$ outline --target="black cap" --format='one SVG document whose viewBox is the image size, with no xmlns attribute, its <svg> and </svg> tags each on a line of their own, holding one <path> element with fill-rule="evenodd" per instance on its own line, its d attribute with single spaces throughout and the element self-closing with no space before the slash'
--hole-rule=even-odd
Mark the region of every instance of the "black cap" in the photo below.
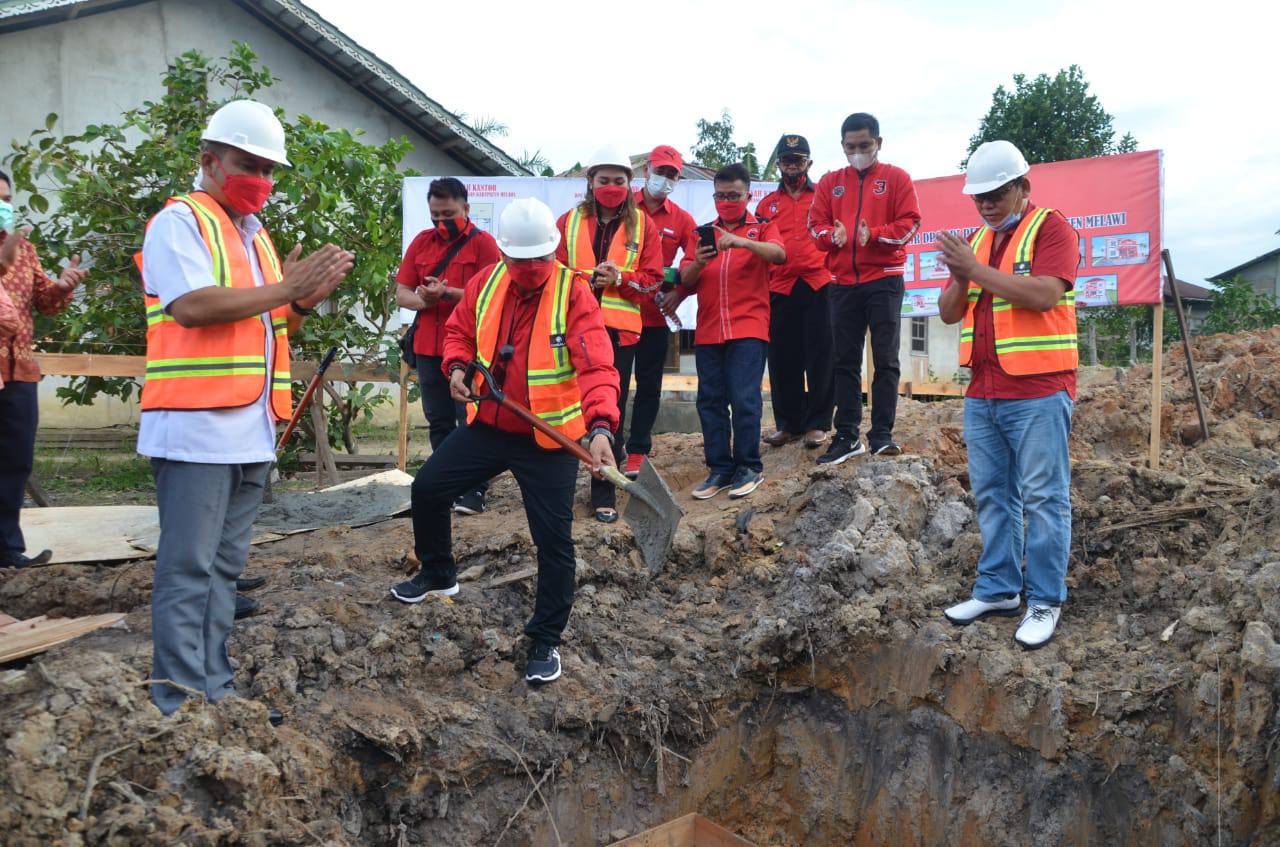
<svg viewBox="0 0 1280 847">
<path fill-rule="evenodd" d="M 776 147 L 776 154 L 779 158 L 784 155 L 803 155 L 807 157 L 810 155 L 810 149 L 808 141 L 803 136 L 791 134 L 784 134 L 779 140 Z"/>
</svg>

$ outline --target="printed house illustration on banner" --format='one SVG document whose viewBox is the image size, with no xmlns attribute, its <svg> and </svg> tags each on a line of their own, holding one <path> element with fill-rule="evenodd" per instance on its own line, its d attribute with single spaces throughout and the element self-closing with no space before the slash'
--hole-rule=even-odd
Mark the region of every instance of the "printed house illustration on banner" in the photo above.
<svg viewBox="0 0 1280 847">
<path fill-rule="evenodd" d="M 1092 236 L 1091 241 L 1091 264 L 1095 267 L 1142 264 L 1146 262 L 1150 253 L 1149 233 L 1142 232 L 1099 236 Z"/>
</svg>

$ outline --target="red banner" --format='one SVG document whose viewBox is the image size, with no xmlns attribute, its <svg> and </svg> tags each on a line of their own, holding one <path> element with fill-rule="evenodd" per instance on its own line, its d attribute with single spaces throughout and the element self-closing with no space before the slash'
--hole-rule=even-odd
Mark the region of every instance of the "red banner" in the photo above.
<svg viewBox="0 0 1280 847">
<path fill-rule="evenodd" d="M 1076 283 L 1076 306 L 1081 307 L 1158 303 L 1161 299 L 1162 172 L 1160 150 L 1035 165 L 1031 167 L 1032 199 L 1038 205 L 1061 210 L 1080 235 L 1080 261 Z M 961 193 L 964 177 L 958 176 L 920 180 L 915 183 L 923 216 L 921 227 L 907 248 L 906 292 L 902 314 L 916 316 L 937 315 L 937 299 L 949 276 L 935 245 L 938 231 L 951 231 L 967 238 L 983 224 L 970 197 Z"/>
</svg>

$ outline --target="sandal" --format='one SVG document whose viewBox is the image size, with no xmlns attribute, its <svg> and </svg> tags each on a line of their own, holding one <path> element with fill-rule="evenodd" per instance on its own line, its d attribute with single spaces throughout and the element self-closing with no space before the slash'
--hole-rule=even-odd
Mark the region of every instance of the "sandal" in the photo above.
<svg viewBox="0 0 1280 847">
<path fill-rule="evenodd" d="M 608 524 L 615 523 L 618 519 L 618 513 L 616 509 L 608 507 L 597 507 L 594 512 L 595 519 L 600 522 Z"/>
</svg>

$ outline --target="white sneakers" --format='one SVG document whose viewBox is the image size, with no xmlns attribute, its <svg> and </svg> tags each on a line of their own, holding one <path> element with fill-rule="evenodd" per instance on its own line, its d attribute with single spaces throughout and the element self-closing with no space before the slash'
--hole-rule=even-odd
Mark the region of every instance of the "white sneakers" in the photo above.
<svg viewBox="0 0 1280 847">
<path fill-rule="evenodd" d="M 947 619 L 953 624 L 959 626 L 965 626 L 989 616 L 1016 617 L 1021 604 L 1020 598 L 1016 596 L 1005 600 L 988 602 L 973 598 L 946 609 L 944 613 Z"/>
<path fill-rule="evenodd" d="M 1034 605 L 1029 607 L 1015 634 L 1015 641 L 1023 648 L 1029 650 L 1039 649 L 1047 644 L 1053 638 L 1061 612 L 1060 607 L 1054 606 Z"/>
<path fill-rule="evenodd" d="M 1039 649 L 1052 641 L 1061 613 L 1059 606 L 1031 605 L 1024 615 L 1014 637 L 1018 645 L 1027 650 Z M 953 625 L 965 626 L 989 616 L 1016 617 L 1021 605 L 1020 598 L 1015 597 L 1000 601 L 988 602 L 973 598 L 945 609 L 944 614 Z"/>
</svg>

